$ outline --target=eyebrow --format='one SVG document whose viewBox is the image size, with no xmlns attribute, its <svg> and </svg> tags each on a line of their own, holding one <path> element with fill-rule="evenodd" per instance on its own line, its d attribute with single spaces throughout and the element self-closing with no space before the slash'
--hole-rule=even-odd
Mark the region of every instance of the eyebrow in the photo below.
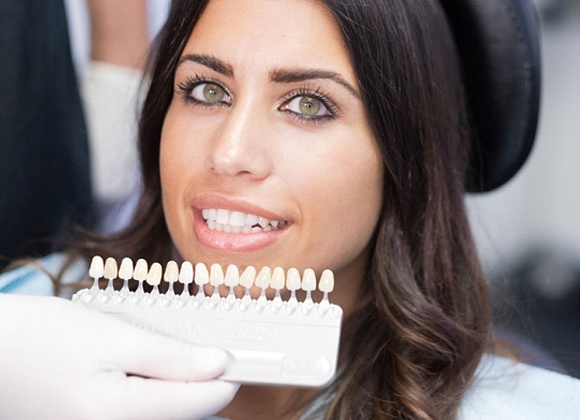
<svg viewBox="0 0 580 420">
<path fill-rule="evenodd" d="M 229 77 L 233 77 L 234 73 L 232 66 L 217 58 L 212 56 L 207 55 L 193 54 L 186 54 L 180 58 L 178 66 L 187 61 L 191 61 L 199 64 L 209 68 L 225 76 Z"/>
<path fill-rule="evenodd" d="M 331 80 L 347 89 L 353 95 L 358 99 L 362 98 L 359 92 L 353 85 L 348 82 L 339 74 L 335 72 L 323 70 L 312 70 L 304 69 L 287 70 L 277 69 L 270 73 L 270 80 L 277 83 L 294 83 L 308 80 L 321 79 L 326 79 Z M 197 63 L 228 77 L 234 77 L 233 67 L 229 64 L 213 56 L 201 54 L 186 54 L 180 58 L 178 66 L 185 62 L 189 61 Z"/>
<path fill-rule="evenodd" d="M 297 69 L 295 70 L 275 70 L 271 72 L 270 77 L 272 81 L 279 83 L 292 83 L 315 79 L 328 79 L 333 81 L 346 88 L 354 96 L 359 99 L 361 98 L 359 91 L 339 74 L 335 72 L 322 70 L 305 70 Z"/>
</svg>

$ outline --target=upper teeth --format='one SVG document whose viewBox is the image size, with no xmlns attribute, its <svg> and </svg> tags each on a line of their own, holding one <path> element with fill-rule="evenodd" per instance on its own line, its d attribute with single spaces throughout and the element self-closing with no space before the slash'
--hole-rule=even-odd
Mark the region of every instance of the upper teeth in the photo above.
<svg viewBox="0 0 580 420">
<path fill-rule="evenodd" d="M 249 214 L 237 211 L 231 211 L 224 209 L 202 209 L 202 216 L 211 230 L 215 230 L 236 233 L 248 233 L 262 231 L 267 231 L 279 229 L 285 226 L 288 222 L 277 220 L 270 220 L 253 214 Z"/>
</svg>

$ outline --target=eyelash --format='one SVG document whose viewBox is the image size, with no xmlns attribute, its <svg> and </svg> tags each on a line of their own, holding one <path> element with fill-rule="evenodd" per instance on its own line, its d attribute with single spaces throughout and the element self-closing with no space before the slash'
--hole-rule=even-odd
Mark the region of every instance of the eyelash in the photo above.
<svg viewBox="0 0 580 420">
<path fill-rule="evenodd" d="M 323 93 L 320 88 L 314 89 L 301 87 L 285 95 L 280 102 L 277 109 L 289 115 L 300 122 L 311 123 L 317 124 L 333 120 L 341 115 L 338 106 L 330 99 L 330 95 Z M 186 103 L 196 106 L 202 106 L 207 108 L 220 107 L 227 107 L 231 104 L 220 102 L 213 103 L 200 101 L 191 96 L 194 89 L 200 85 L 210 83 L 219 86 L 231 99 L 233 96 L 228 89 L 215 79 L 197 75 L 193 78 L 188 78 L 183 82 L 178 83 L 177 86 Z M 286 109 L 287 110 L 280 109 L 284 106 L 288 104 L 293 100 L 300 97 L 309 97 L 318 100 L 328 111 L 331 115 L 317 116 L 309 116 Z"/>
</svg>

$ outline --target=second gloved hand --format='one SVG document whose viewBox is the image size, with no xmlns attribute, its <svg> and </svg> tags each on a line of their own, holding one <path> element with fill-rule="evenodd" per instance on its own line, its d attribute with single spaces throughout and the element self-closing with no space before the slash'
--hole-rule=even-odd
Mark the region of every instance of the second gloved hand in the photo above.
<svg viewBox="0 0 580 420">
<path fill-rule="evenodd" d="M 227 367 L 227 354 L 223 350 L 203 348 L 144 331 L 107 315 L 77 306 L 71 302 L 60 298 L 10 295 L 0 294 L 0 418 L 38 418 L 42 417 L 63 418 L 203 418 L 218 411 L 230 402 L 239 386 L 216 379 Z"/>
</svg>

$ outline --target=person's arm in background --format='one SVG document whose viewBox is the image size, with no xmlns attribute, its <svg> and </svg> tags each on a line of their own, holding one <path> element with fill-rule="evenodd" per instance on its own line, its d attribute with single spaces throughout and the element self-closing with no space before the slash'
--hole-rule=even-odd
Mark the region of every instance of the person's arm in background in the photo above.
<svg viewBox="0 0 580 420">
<path fill-rule="evenodd" d="M 81 77 L 81 90 L 87 121 L 91 156 L 93 188 L 100 230 L 109 232 L 123 227 L 133 211 L 139 181 L 137 148 L 136 144 L 138 111 L 140 107 L 141 83 L 143 79 L 143 71 L 152 37 L 149 20 L 150 14 L 147 0 L 87 0 L 90 25 L 90 61 Z"/>
<path fill-rule="evenodd" d="M 148 19 L 147 0 L 88 0 L 91 31 L 91 60 L 105 62 L 131 68 L 143 69 L 150 43 L 150 37 Z"/>
</svg>

